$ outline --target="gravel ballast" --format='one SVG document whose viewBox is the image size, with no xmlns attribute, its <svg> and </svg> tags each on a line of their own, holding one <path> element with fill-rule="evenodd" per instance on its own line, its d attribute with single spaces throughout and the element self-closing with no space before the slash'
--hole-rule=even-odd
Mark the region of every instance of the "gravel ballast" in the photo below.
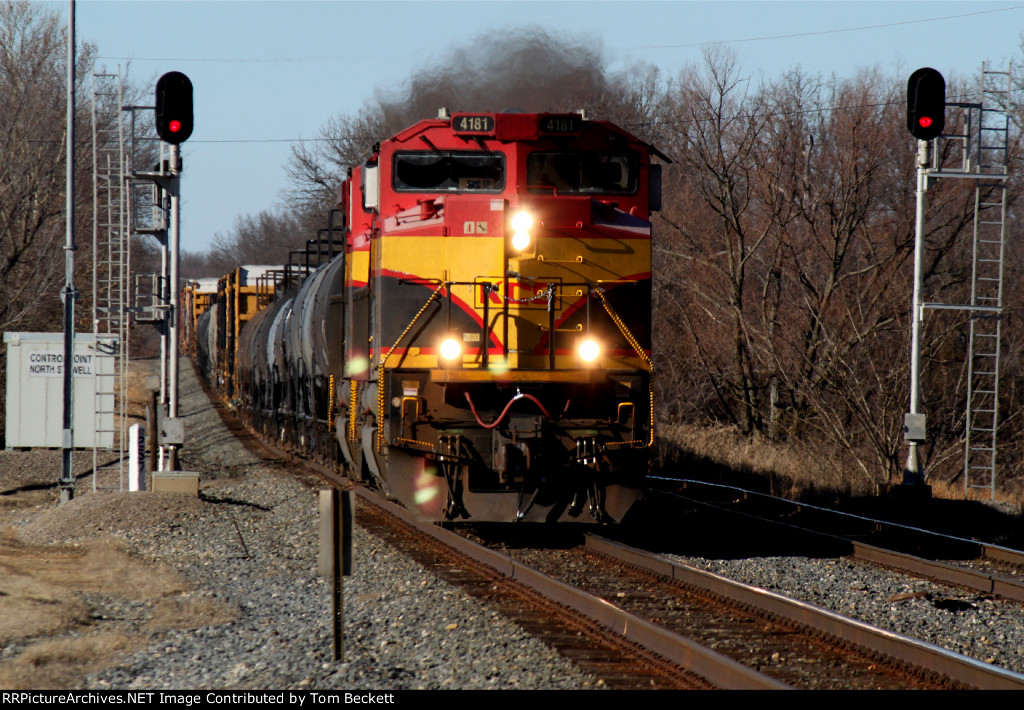
<svg viewBox="0 0 1024 710">
<path fill-rule="evenodd" d="M 1024 608 L 1018 603 L 967 590 L 934 583 L 845 558 L 764 557 L 730 560 L 678 557 L 680 562 L 818 606 L 857 620 L 1024 674 Z"/>
<path fill-rule="evenodd" d="M 71 543 L 98 534 L 124 540 L 132 554 L 150 563 L 166 565 L 188 580 L 190 589 L 153 602 L 103 595 L 88 596 L 94 615 L 108 627 L 150 636 L 150 645 L 111 668 L 87 676 L 81 687 L 91 689 L 576 689 L 601 688 L 600 680 L 587 674 L 487 606 L 428 571 L 356 526 L 353 575 L 344 578 L 344 660 L 335 663 L 330 630 L 330 593 L 325 580 L 317 576 L 317 495 L 276 465 L 262 463 L 227 432 L 189 367 L 182 367 L 180 409 L 185 416 L 187 444 L 182 453 L 182 469 L 201 471 L 201 499 L 168 494 L 91 492 L 91 478 L 81 479 L 75 499 L 64 506 L 49 507 L 10 522 L 28 543 Z M 181 628 L 153 630 L 156 611 L 172 606 L 185 618 Z M 9 477 L 17 460 L 55 452 L 5 452 Z"/>
</svg>

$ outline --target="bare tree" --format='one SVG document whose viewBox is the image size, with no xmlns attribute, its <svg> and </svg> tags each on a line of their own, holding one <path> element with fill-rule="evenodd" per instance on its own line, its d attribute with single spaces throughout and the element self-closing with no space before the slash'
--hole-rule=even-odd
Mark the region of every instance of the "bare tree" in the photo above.
<svg viewBox="0 0 1024 710">
<path fill-rule="evenodd" d="M 370 111 L 364 115 L 354 116 L 339 115 L 329 120 L 321 129 L 318 139 L 310 145 L 303 144 L 293 147 L 287 171 L 291 186 L 286 190 L 286 200 L 300 208 L 325 210 L 331 208 L 336 200 L 336 190 L 346 175 L 347 170 L 366 157 L 371 146 L 387 137 L 383 118 L 378 112 Z"/>
<path fill-rule="evenodd" d="M 6 2 L 0 5 L 0 332 L 23 329 L 59 329 L 62 310 L 59 294 L 64 278 L 65 148 L 64 129 L 66 57 L 65 35 L 56 15 L 28 2 Z M 76 213 L 81 215 L 88 207 L 87 173 L 83 169 L 76 178 L 79 186 Z M 87 66 L 95 51 L 88 45 L 80 51 L 81 66 Z M 0 384 L 4 380 L 6 354 L 0 352 Z M 88 144 L 83 137 L 76 148 L 84 160 Z M 88 136 L 82 115 L 79 136 Z M 79 225 L 89 223 L 79 217 Z"/>
<path fill-rule="evenodd" d="M 60 309 L 56 297 L 63 279 L 64 145 L 62 127 L 64 45 L 56 17 L 26 3 L 6 3 L 0 7 L 0 175 L 0 284 L 0 330 L 10 330 L 53 318 Z M 54 294 L 53 303 L 45 302 L 42 294 Z"/>
<path fill-rule="evenodd" d="M 910 274 L 913 245 L 913 145 L 903 126 L 901 83 L 866 69 L 850 79 L 821 80 L 793 70 L 774 83 L 753 87 L 726 52 L 708 52 L 703 68 L 685 71 L 672 88 L 662 119 L 670 151 L 681 158 L 669 173 L 667 206 L 658 249 L 657 319 L 680 326 L 660 340 L 659 361 L 672 372 L 669 411 L 734 423 L 745 434 L 762 433 L 775 440 L 792 437 L 841 453 L 870 481 L 880 482 L 898 471 L 907 391 Z M 935 301 L 964 302 L 970 261 L 966 238 L 973 206 L 965 186 L 950 181 L 929 191 L 926 286 Z M 963 403 L 962 319 L 947 318 L 930 322 L 925 357 L 930 392 L 942 392 L 934 406 L 949 428 L 937 427 L 934 450 L 948 452 L 956 445 L 956 407 Z"/>
<path fill-rule="evenodd" d="M 753 158 L 767 128 L 768 118 L 761 94 L 751 88 L 731 55 L 714 50 L 706 53 L 703 68 L 690 68 L 681 75 L 668 98 L 668 112 L 675 120 L 665 130 L 669 152 L 679 157 L 668 185 L 679 191 L 679 199 L 661 214 L 672 232 L 670 252 L 677 258 L 675 284 L 682 287 L 682 297 L 693 305 L 683 306 L 680 317 L 696 356 L 718 402 L 717 412 L 729 417 L 747 434 L 757 427 L 756 378 L 749 320 L 749 268 L 776 230 L 761 208 L 756 181 L 757 165 Z"/>
<path fill-rule="evenodd" d="M 295 150 L 290 167 L 293 202 L 307 206 L 330 205 L 337 184 L 372 144 L 438 109 L 491 111 L 501 104 L 526 110 L 562 111 L 586 108 L 592 115 L 613 120 L 655 144 L 675 161 L 664 168 L 664 209 L 656 219 L 654 264 L 655 350 L 659 365 L 658 396 L 668 419 L 731 424 L 747 436 L 764 435 L 773 441 L 797 440 L 853 467 L 861 480 L 877 485 L 902 469 L 902 420 L 908 403 L 909 327 L 914 225 L 914 143 L 904 128 L 904 79 L 865 69 L 848 78 L 812 76 L 796 69 L 770 82 L 755 83 L 727 50 L 708 50 L 701 66 L 688 68 L 665 84 L 654 67 L 635 67 L 626 75 L 606 72 L 599 46 L 570 42 L 540 31 L 511 42 L 489 39 L 492 51 L 467 63 L 465 50 L 454 50 L 447 61 L 417 73 L 400 93 L 376 97 L 358 116 L 339 116 L 326 124 L 318 141 Z M 949 478 L 962 443 L 967 317 L 944 312 L 927 319 L 922 357 L 931 436 L 926 466 Z M 948 179 L 930 187 L 925 270 L 926 300 L 963 304 L 969 297 L 973 186 Z M 1010 380 L 1000 406 L 1008 421 L 1019 422 L 1024 409 L 1020 388 L 1024 290 L 1015 281 L 1006 291 L 1004 379 Z M 1024 436 L 1016 436 L 1010 466 L 1024 473 Z M 961 82 L 949 78 L 950 93 L 967 93 Z M 1022 267 L 1008 259 L 1007 283 Z M 238 235 L 252 230 L 240 221 Z"/>
<path fill-rule="evenodd" d="M 288 261 L 289 251 L 301 248 L 310 232 L 297 213 L 263 211 L 256 215 L 237 216 L 232 233 L 215 235 L 208 257 L 210 262 L 221 275 L 242 264 L 281 264 Z"/>
<path fill-rule="evenodd" d="M 67 52 L 64 26 L 59 17 L 48 9 L 32 2 L 0 2 L 0 331 L 33 330 L 61 330 L 62 308 L 59 294 L 64 281 L 66 146 L 66 72 Z M 93 328 L 88 314 L 91 306 L 92 136 L 89 102 L 78 97 L 76 121 L 76 202 L 74 212 L 76 236 L 75 283 L 80 292 L 76 329 L 82 331 Z M 88 74 L 96 57 L 96 48 L 87 42 L 76 50 L 76 87 L 89 87 Z M 6 352 L 0 350 L 0 388 L 4 387 Z M 126 81 L 126 100 L 131 101 L 138 89 Z M 120 107 L 113 107 L 112 115 L 120 115 Z"/>
</svg>

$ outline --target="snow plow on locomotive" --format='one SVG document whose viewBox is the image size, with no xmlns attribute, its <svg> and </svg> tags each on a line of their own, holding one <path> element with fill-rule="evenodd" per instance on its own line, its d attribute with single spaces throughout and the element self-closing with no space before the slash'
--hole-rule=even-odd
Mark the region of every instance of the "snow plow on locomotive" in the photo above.
<svg viewBox="0 0 1024 710">
<path fill-rule="evenodd" d="M 374 148 L 368 160 L 348 172 L 324 239 L 317 240 L 314 264 L 278 281 L 275 300 L 239 329 L 235 370 L 218 375 L 253 427 L 317 458 L 342 460 L 354 478 L 363 479 L 429 520 L 618 522 L 639 498 L 653 440 L 651 336 L 651 211 L 659 208 L 660 167 L 651 161 L 657 150 L 608 122 L 586 120 L 581 114 L 443 114 L 420 122 Z"/>
</svg>

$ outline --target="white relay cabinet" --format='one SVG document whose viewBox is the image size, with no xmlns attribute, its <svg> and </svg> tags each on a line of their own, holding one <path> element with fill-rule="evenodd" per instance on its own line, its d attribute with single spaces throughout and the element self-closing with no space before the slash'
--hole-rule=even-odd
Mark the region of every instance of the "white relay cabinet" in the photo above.
<svg viewBox="0 0 1024 710">
<path fill-rule="evenodd" d="M 7 332 L 2 335 L 7 348 L 6 447 L 62 447 L 63 391 L 63 333 L 41 333 Z M 86 334 L 76 334 L 73 356 L 73 447 L 78 448 L 111 448 L 114 443 L 115 378 L 116 336 Z"/>
</svg>

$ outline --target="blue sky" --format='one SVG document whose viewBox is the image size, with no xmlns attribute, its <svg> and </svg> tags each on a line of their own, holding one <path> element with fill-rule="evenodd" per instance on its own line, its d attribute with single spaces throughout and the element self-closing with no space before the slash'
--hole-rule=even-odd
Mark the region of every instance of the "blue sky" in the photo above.
<svg viewBox="0 0 1024 710">
<path fill-rule="evenodd" d="M 449 47 L 470 47 L 488 32 L 513 33 L 533 25 L 602 44 L 614 68 L 645 61 L 671 76 L 687 63 L 699 62 L 704 44 L 721 42 L 733 47 L 743 68 L 770 78 L 798 65 L 810 73 L 850 75 L 860 67 L 878 66 L 887 73 L 906 74 L 921 66 L 933 66 L 948 76 L 975 77 L 983 60 L 1003 64 L 1019 57 L 1024 18 L 1024 5 L 1011 2 L 716 2 L 526 1 L 404 2 L 323 0 L 318 2 L 78 0 L 76 10 L 78 40 L 96 43 L 107 70 L 127 66 L 132 79 L 151 84 L 165 71 L 180 70 L 192 78 L 195 94 L 195 131 L 184 147 L 182 249 L 203 252 L 215 233 L 228 233 L 237 217 L 280 205 L 291 141 L 312 138 L 332 115 L 358 112 L 376 91 L 396 89 L 415 71 L 443 59 Z M 66 16 L 67 2 L 45 2 L 52 10 Z"/>
</svg>

